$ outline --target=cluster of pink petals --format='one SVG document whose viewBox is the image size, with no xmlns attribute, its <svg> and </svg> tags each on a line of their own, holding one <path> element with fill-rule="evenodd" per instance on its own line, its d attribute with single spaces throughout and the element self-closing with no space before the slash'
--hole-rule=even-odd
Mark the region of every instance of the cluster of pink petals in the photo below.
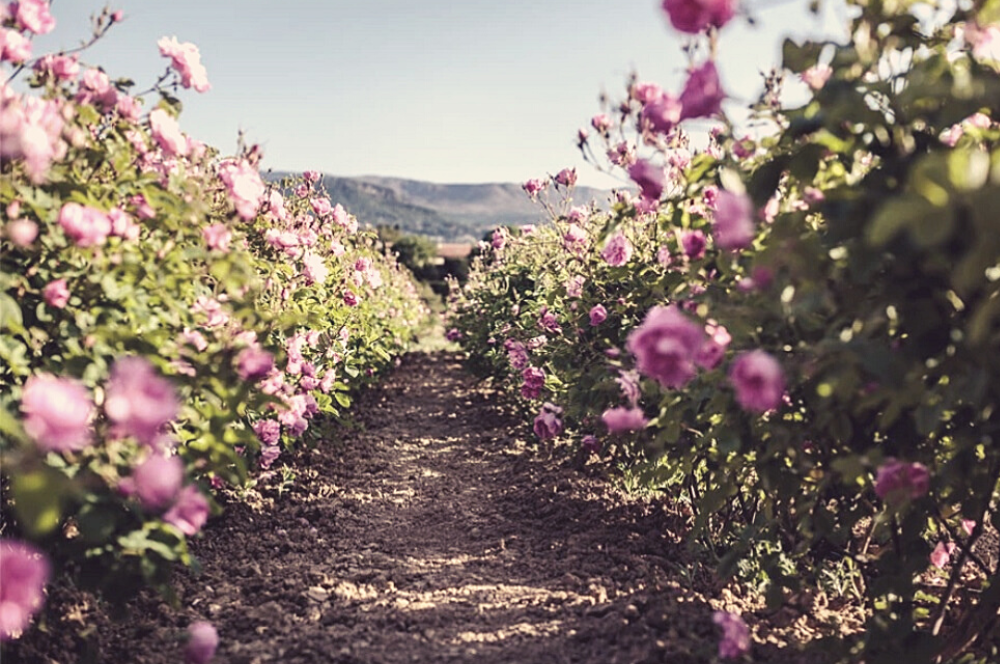
<svg viewBox="0 0 1000 664">
<path fill-rule="evenodd" d="M 539 439 L 544 440 L 555 438 L 562 432 L 563 428 L 562 422 L 559 416 L 562 412 L 562 409 L 552 403 L 546 402 L 534 420 L 533 426 L 533 430 L 535 434 Z"/>
<path fill-rule="evenodd" d="M 32 545 L 18 540 L 6 539 L 0 541 L 0 641 L 7 641 L 18 637 L 30 623 L 32 617 L 42 606 L 45 598 L 44 589 L 50 575 L 50 565 L 47 558 Z"/>
<path fill-rule="evenodd" d="M 822 89 L 826 84 L 833 72 L 832 68 L 828 65 L 824 64 L 817 64 L 807 69 L 800 74 L 801 80 L 809 87 L 815 91 Z"/>
<path fill-rule="evenodd" d="M 10 4 L 10 10 L 19 28 L 39 35 L 46 34 L 52 31 L 56 24 L 55 18 L 51 15 L 48 0 L 19 0 Z"/>
<path fill-rule="evenodd" d="M 655 165 L 645 160 L 640 159 L 627 168 L 630 177 L 638 186 L 643 199 L 654 201 L 658 201 L 666 185 L 666 175 L 663 168 Z"/>
<path fill-rule="evenodd" d="M 910 500 L 914 500 L 928 493 L 930 482 L 930 476 L 926 467 L 918 462 L 905 462 L 889 456 L 877 470 L 874 489 L 877 496 L 888 504 L 900 504 Z"/>
<path fill-rule="evenodd" d="M 602 258 L 610 265 L 616 267 L 625 265 L 631 259 L 633 252 L 633 246 L 625 236 L 620 232 L 616 232 L 610 237 L 601 253 Z"/>
<path fill-rule="evenodd" d="M 189 626 L 187 632 L 188 639 L 184 649 L 184 656 L 186 664 L 207 664 L 214 656 L 219 643 L 218 631 L 209 623 L 204 621 L 196 621 Z"/>
<path fill-rule="evenodd" d="M 256 346 L 251 346 L 244 349 L 238 354 L 236 359 L 238 375 L 244 380 L 250 382 L 255 382 L 265 377 L 270 373 L 274 366 L 274 359 L 272 354 Z"/>
<path fill-rule="evenodd" d="M 635 407 L 617 407 L 606 410 L 602 415 L 602 421 L 611 433 L 615 433 L 640 430 L 646 427 L 648 421 L 645 417 L 642 409 Z"/>
<path fill-rule="evenodd" d="M 321 255 L 306 251 L 302 258 L 303 268 L 302 272 L 307 284 L 323 284 L 326 280 L 329 274 L 329 270 L 324 259 Z"/>
<path fill-rule="evenodd" d="M 545 380 L 545 373 L 543 369 L 537 367 L 529 366 L 522 371 L 522 377 L 523 383 L 521 389 L 521 396 L 528 399 L 536 399 L 540 396 L 541 390 L 544 386 Z"/>
<path fill-rule="evenodd" d="M 589 322 L 590 326 L 595 327 L 604 322 L 607 318 L 607 310 L 603 305 L 599 304 L 593 306 L 589 312 Z"/>
<path fill-rule="evenodd" d="M 232 234 L 224 223 L 216 223 L 202 229 L 202 234 L 208 248 L 214 250 L 224 253 L 229 251 L 232 238 Z"/>
<path fill-rule="evenodd" d="M 184 482 L 184 464 L 178 456 L 166 456 L 159 454 L 153 454 L 135 468 L 127 485 L 127 491 L 137 497 L 144 508 L 151 511 L 158 511 L 164 509 L 174 501 Z"/>
<path fill-rule="evenodd" d="M 149 120 L 151 135 L 164 154 L 170 157 L 185 156 L 189 153 L 189 145 L 187 137 L 182 133 L 176 119 L 165 110 L 158 108 L 150 112 Z"/>
<path fill-rule="evenodd" d="M 157 43 L 162 56 L 171 58 L 172 67 L 181 75 L 181 85 L 186 88 L 193 88 L 200 93 L 208 91 L 211 87 L 207 77 L 207 72 L 201 61 L 201 57 L 198 47 L 189 42 L 179 43 L 176 37 L 162 37 Z"/>
<path fill-rule="evenodd" d="M 937 569 L 943 569 L 950 561 L 952 553 L 957 549 L 957 545 L 952 542 L 946 542 L 940 540 L 930 555 L 930 561 Z"/>
<path fill-rule="evenodd" d="M 43 289 L 43 298 L 48 306 L 58 309 L 65 308 L 69 301 L 70 297 L 70 292 L 65 279 L 57 279 L 47 284 Z"/>
<path fill-rule="evenodd" d="M 705 329 L 707 337 L 695 357 L 696 364 L 704 369 L 711 370 L 719 365 L 732 339 L 728 331 L 724 326 L 710 322 L 706 324 Z"/>
<path fill-rule="evenodd" d="M 753 204 L 749 196 L 725 191 L 720 191 L 716 198 L 713 230 L 716 244 L 720 249 L 729 250 L 738 250 L 748 247 L 756 232 L 753 217 Z"/>
<path fill-rule="evenodd" d="M 68 452 L 80 450 L 90 445 L 92 439 L 91 422 L 95 413 L 95 406 L 87 389 L 77 381 L 67 378 L 58 378 L 49 374 L 38 374 L 28 378 L 24 386 L 21 403 L 21 410 L 24 416 L 23 425 L 26 432 L 34 441 L 39 448 L 45 451 Z"/>
<path fill-rule="evenodd" d="M 680 388 L 696 375 L 695 360 L 704 340 L 703 329 L 683 315 L 676 305 L 653 307 L 647 314 L 642 324 L 633 330 L 628 336 L 626 347 L 635 357 L 638 371 L 668 388 Z"/>
<path fill-rule="evenodd" d="M 146 445 L 154 445 L 164 426 L 177 416 L 180 406 L 176 391 L 171 383 L 160 375 L 149 361 L 142 357 L 133 356 L 118 359 L 112 367 L 106 389 L 105 412 L 119 434 L 133 436 Z"/>
<path fill-rule="evenodd" d="M 110 79 L 106 73 L 98 69 L 87 69 L 79 81 L 78 91 L 75 100 L 81 104 L 93 104 L 106 112 L 116 107 L 118 97 L 118 92 L 113 86 Z"/>
<path fill-rule="evenodd" d="M 730 612 L 720 611 L 715 611 L 713 615 L 713 622 L 722 629 L 722 635 L 718 647 L 718 654 L 720 658 L 733 659 L 745 654 L 750 649 L 750 633 L 748 627 L 739 615 Z"/>
<path fill-rule="evenodd" d="M 729 371 L 729 379 L 736 392 L 737 402 L 746 410 L 756 412 L 765 412 L 775 409 L 781 403 L 785 388 L 784 374 L 780 364 L 774 357 L 762 350 L 755 350 L 742 353 L 737 357 Z"/>
<path fill-rule="evenodd" d="M 532 199 L 536 198 L 538 194 L 546 188 L 548 182 L 538 179 L 530 179 L 522 184 L 522 188 Z"/>
<path fill-rule="evenodd" d="M 569 252 L 578 255 L 584 254 L 589 244 L 589 238 L 585 230 L 577 224 L 570 224 L 567 229 L 563 237 L 563 244 L 565 249 Z"/>
<path fill-rule="evenodd" d="M 175 527 L 185 535 L 190 537 L 199 532 L 206 522 L 209 514 L 209 505 L 207 500 L 195 485 L 189 484 L 180 490 L 173 504 L 162 517 L 165 522 Z"/>
<path fill-rule="evenodd" d="M 663 0 L 662 7 L 667 14 L 673 27 L 679 31 L 691 34 L 696 34 L 711 27 L 720 28 L 729 22 L 735 15 L 737 0 Z"/>
<path fill-rule="evenodd" d="M 38 224 L 34 221 L 29 219 L 14 219 L 8 222 L 4 228 L 5 237 L 14 245 L 22 248 L 31 246 L 37 237 L 39 230 Z"/>
<path fill-rule="evenodd" d="M 68 82 L 76 79 L 80 72 L 79 59 L 77 55 L 66 56 L 66 55 L 47 54 L 38 60 L 34 66 L 35 71 L 45 76 L 49 76 L 58 81 L 64 82 Z"/>
<path fill-rule="evenodd" d="M 246 161 L 226 160 L 218 166 L 218 173 L 240 217 L 245 220 L 253 219 L 264 200 L 265 186 L 256 168 Z"/>
<path fill-rule="evenodd" d="M 59 213 L 58 222 L 68 237 L 79 247 L 87 247 L 103 245 L 112 230 L 112 223 L 107 214 L 94 208 L 73 202 L 69 202 L 63 205 Z"/>
<path fill-rule="evenodd" d="M 525 345 L 518 341 L 511 339 L 507 339 L 503 344 L 512 368 L 516 370 L 521 370 L 528 366 L 530 360 Z"/>
<path fill-rule="evenodd" d="M 36 184 L 43 182 L 52 163 L 66 155 L 67 145 L 62 136 L 65 123 L 61 111 L 61 104 L 55 100 L 43 100 L 35 97 L 18 95 L 5 84 L 0 83 L 0 163 L 11 161 L 22 161 L 29 178 Z"/>
<path fill-rule="evenodd" d="M 571 187 L 575 185 L 577 181 L 577 174 L 575 168 L 565 168 L 560 171 L 553 179 L 555 183 L 567 187 Z"/>
</svg>

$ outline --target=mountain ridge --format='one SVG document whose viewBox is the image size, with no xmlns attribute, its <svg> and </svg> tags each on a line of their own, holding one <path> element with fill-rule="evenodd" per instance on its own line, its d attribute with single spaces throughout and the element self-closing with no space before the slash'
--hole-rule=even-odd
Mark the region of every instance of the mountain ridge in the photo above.
<svg viewBox="0 0 1000 664">
<path fill-rule="evenodd" d="M 543 223 L 547 218 L 544 209 L 526 195 L 517 183 L 439 183 L 395 177 L 369 175 L 348 177 L 322 174 L 321 181 L 335 204 L 340 203 L 364 225 L 396 227 L 404 233 L 422 235 L 444 242 L 476 242 L 495 226 Z M 575 201 L 583 202 L 608 200 L 609 192 L 587 187 L 577 187 L 574 191 Z M 266 173 L 266 179 L 274 181 L 296 174 L 278 171 Z"/>
</svg>

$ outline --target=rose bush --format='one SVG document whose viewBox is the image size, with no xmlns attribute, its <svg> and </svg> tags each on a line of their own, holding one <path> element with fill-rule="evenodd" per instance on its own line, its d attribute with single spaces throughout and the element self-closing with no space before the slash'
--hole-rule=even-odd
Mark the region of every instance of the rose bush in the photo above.
<svg viewBox="0 0 1000 664">
<path fill-rule="evenodd" d="M 172 567 L 192 562 L 186 543 L 219 507 L 212 494 L 225 485 L 241 486 L 261 476 L 295 441 L 318 442 L 330 433 L 322 426 L 346 417 L 354 392 L 377 378 L 408 345 L 424 311 L 410 278 L 354 218 L 330 201 L 313 176 L 267 185 L 256 170 L 260 152 L 254 145 L 229 158 L 183 133 L 177 89 L 209 90 L 208 76 L 195 46 L 165 38 L 158 45 L 170 62 L 167 72 L 149 91 L 132 93 L 133 84 L 84 64 L 76 52 L 30 56 L 31 37 L 54 27 L 46 1 L 0 4 L 0 76 L 0 209 L 4 210 L 0 256 L 0 410 L 2 484 L 4 640 L 18 635 L 42 601 L 35 581 L 64 571 L 113 600 L 125 599 L 146 584 L 168 593 Z M 106 10 L 95 21 L 94 42 L 122 19 Z M 19 566 L 39 570 L 9 585 L 6 573 L 19 574 Z"/>
<path fill-rule="evenodd" d="M 912 3 L 854 2 L 846 43 L 785 41 L 783 69 L 768 76 L 752 119 L 772 128 L 751 139 L 727 119 L 719 72 L 706 54 L 734 12 L 735 2 L 664 2 L 673 25 L 710 45 L 691 49 L 688 81 L 676 97 L 652 83 L 631 80 L 626 98 L 577 133 L 585 157 L 624 172 L 639 192 L 619 191 L 610 213 L 572 206 L 558 178 L 533 180 L 524 188 L 552 210 L 552 223 L 536 229 L 507 229 L 503 247 L 486 246 L 466 286 L 452 292 L 452 324 L 474 370 L 520 391 L 540 439 L 572 430 L 587 451 L 643 451 L 654 459 L 644 476 L 692 511 L 691 537 L 718 559 L 719 570 L 757 583 L 775 608 L 806 592 L 840 592 L 828 580 L 845 569 L 857 570 L 846 584 L 864 599 L 865 631 L 825 650 L 845 661 L 949 661 L 971 645 L 992 658 L 997 647 L 990 634 L 1000 602 L 997 557 L 978 547 L 983 535 L 1000 526 L 996 503 L 1000 464 L 1000 354 L 1000 235 L 995 210 L 1000 197 L 1000 130 L 990 115 L 1000 102 L 1000 65 L 985 45 L 1000 19 L 1000 3 L 950 5 L 931 15 Z M 695 149 L 684 129 L 688 118 L 711 118 L 714 123 L 706 148 Z M 785 103 L 779 83 L 786 74 L 800 76 L 809 95 L 804 103 Z M 521 390 L 528 370 L 546 376 L 542 389 Z"/>
</svg>

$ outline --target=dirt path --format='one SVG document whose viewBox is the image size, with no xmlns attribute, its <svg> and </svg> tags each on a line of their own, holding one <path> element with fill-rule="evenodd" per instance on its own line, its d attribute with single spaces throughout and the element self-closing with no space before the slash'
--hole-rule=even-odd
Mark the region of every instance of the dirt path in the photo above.
<svg viewBox="0 0 1000 664">
<path fill-rule="evenodd" d="M 216 624 L 222 641 L 215 662 L 239 663 L 400 662 L 715 662 L 717 637 L 705 593 L 719 596 L 709 576 L 688 564 L 670 516 L 650 504 L 616 498 L 601 481 L 527 450 L 524 426 L 503 413 L 492 394 L 475 386 L 453 355 L 409 355 L 383 388 L 361 400 L 363 428 L 338 445 L 326 445 L 291 460 L 298 477 L 291 489 L 261 510 L 232 504 L 193 546 L 204 571 L 181 579 L 178 610 L 150 597 L 135 603 L 125 621 L 112 621 L 85 604 L 49 626 L 48 635 L 13 650 L 10 661 L 74 661 L 57 653 L 91 651 L 95 662 L 175 663 L 180 660 L 176 637 L 192 620 L 207 619 Z M 85 623 L 98 622 L 88 641 L 72 635 Z"/>
</svg>

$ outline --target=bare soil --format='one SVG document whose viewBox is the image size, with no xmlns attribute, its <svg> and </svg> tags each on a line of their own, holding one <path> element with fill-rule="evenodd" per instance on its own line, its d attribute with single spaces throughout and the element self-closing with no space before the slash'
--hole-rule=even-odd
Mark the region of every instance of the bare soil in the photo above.
<svg viewBox="0 0 1000 664">
<path fill-rule="evenodd" d="M 203 569 L 181 574 L 176 607 L 150 594 L 131 603 L 125 616 L 113 617 L 94 599 L 68 588 L 55 588 L 42 623 L 4 651 L 3 664 L 91 662 L 162 664 L 181 662 L 181 635 L 191 621 L 210 620 L 222 639 L 214 662 L 238 664 L 289 663 L 513 662 L 520 663 L 716 662 L 718 634 L 711 620 L 713 609 L 741 610 L 757 641 L 747 662 L 817 662 L 817 654 L 803 655 L 797 646 L 811 639 L 823 606 L 780 615 L 768 614 L 735 586 L 719 583 L 682 541 L 686 520 L 657 501 L 630 499 L 611 489 L 597 464 L 535 448 L 523 423 L 505 411 L 499 397 L 464 373 L 456 354 L 440 353 L 409 355 L 383 386 L 360 400 L 358 429 L 343 431 L 338 440 L 284 460 L 297 477 L 289 488 L 274 480 L 258 502 L 233 502 L 191 546 Z"/>
</svg>

